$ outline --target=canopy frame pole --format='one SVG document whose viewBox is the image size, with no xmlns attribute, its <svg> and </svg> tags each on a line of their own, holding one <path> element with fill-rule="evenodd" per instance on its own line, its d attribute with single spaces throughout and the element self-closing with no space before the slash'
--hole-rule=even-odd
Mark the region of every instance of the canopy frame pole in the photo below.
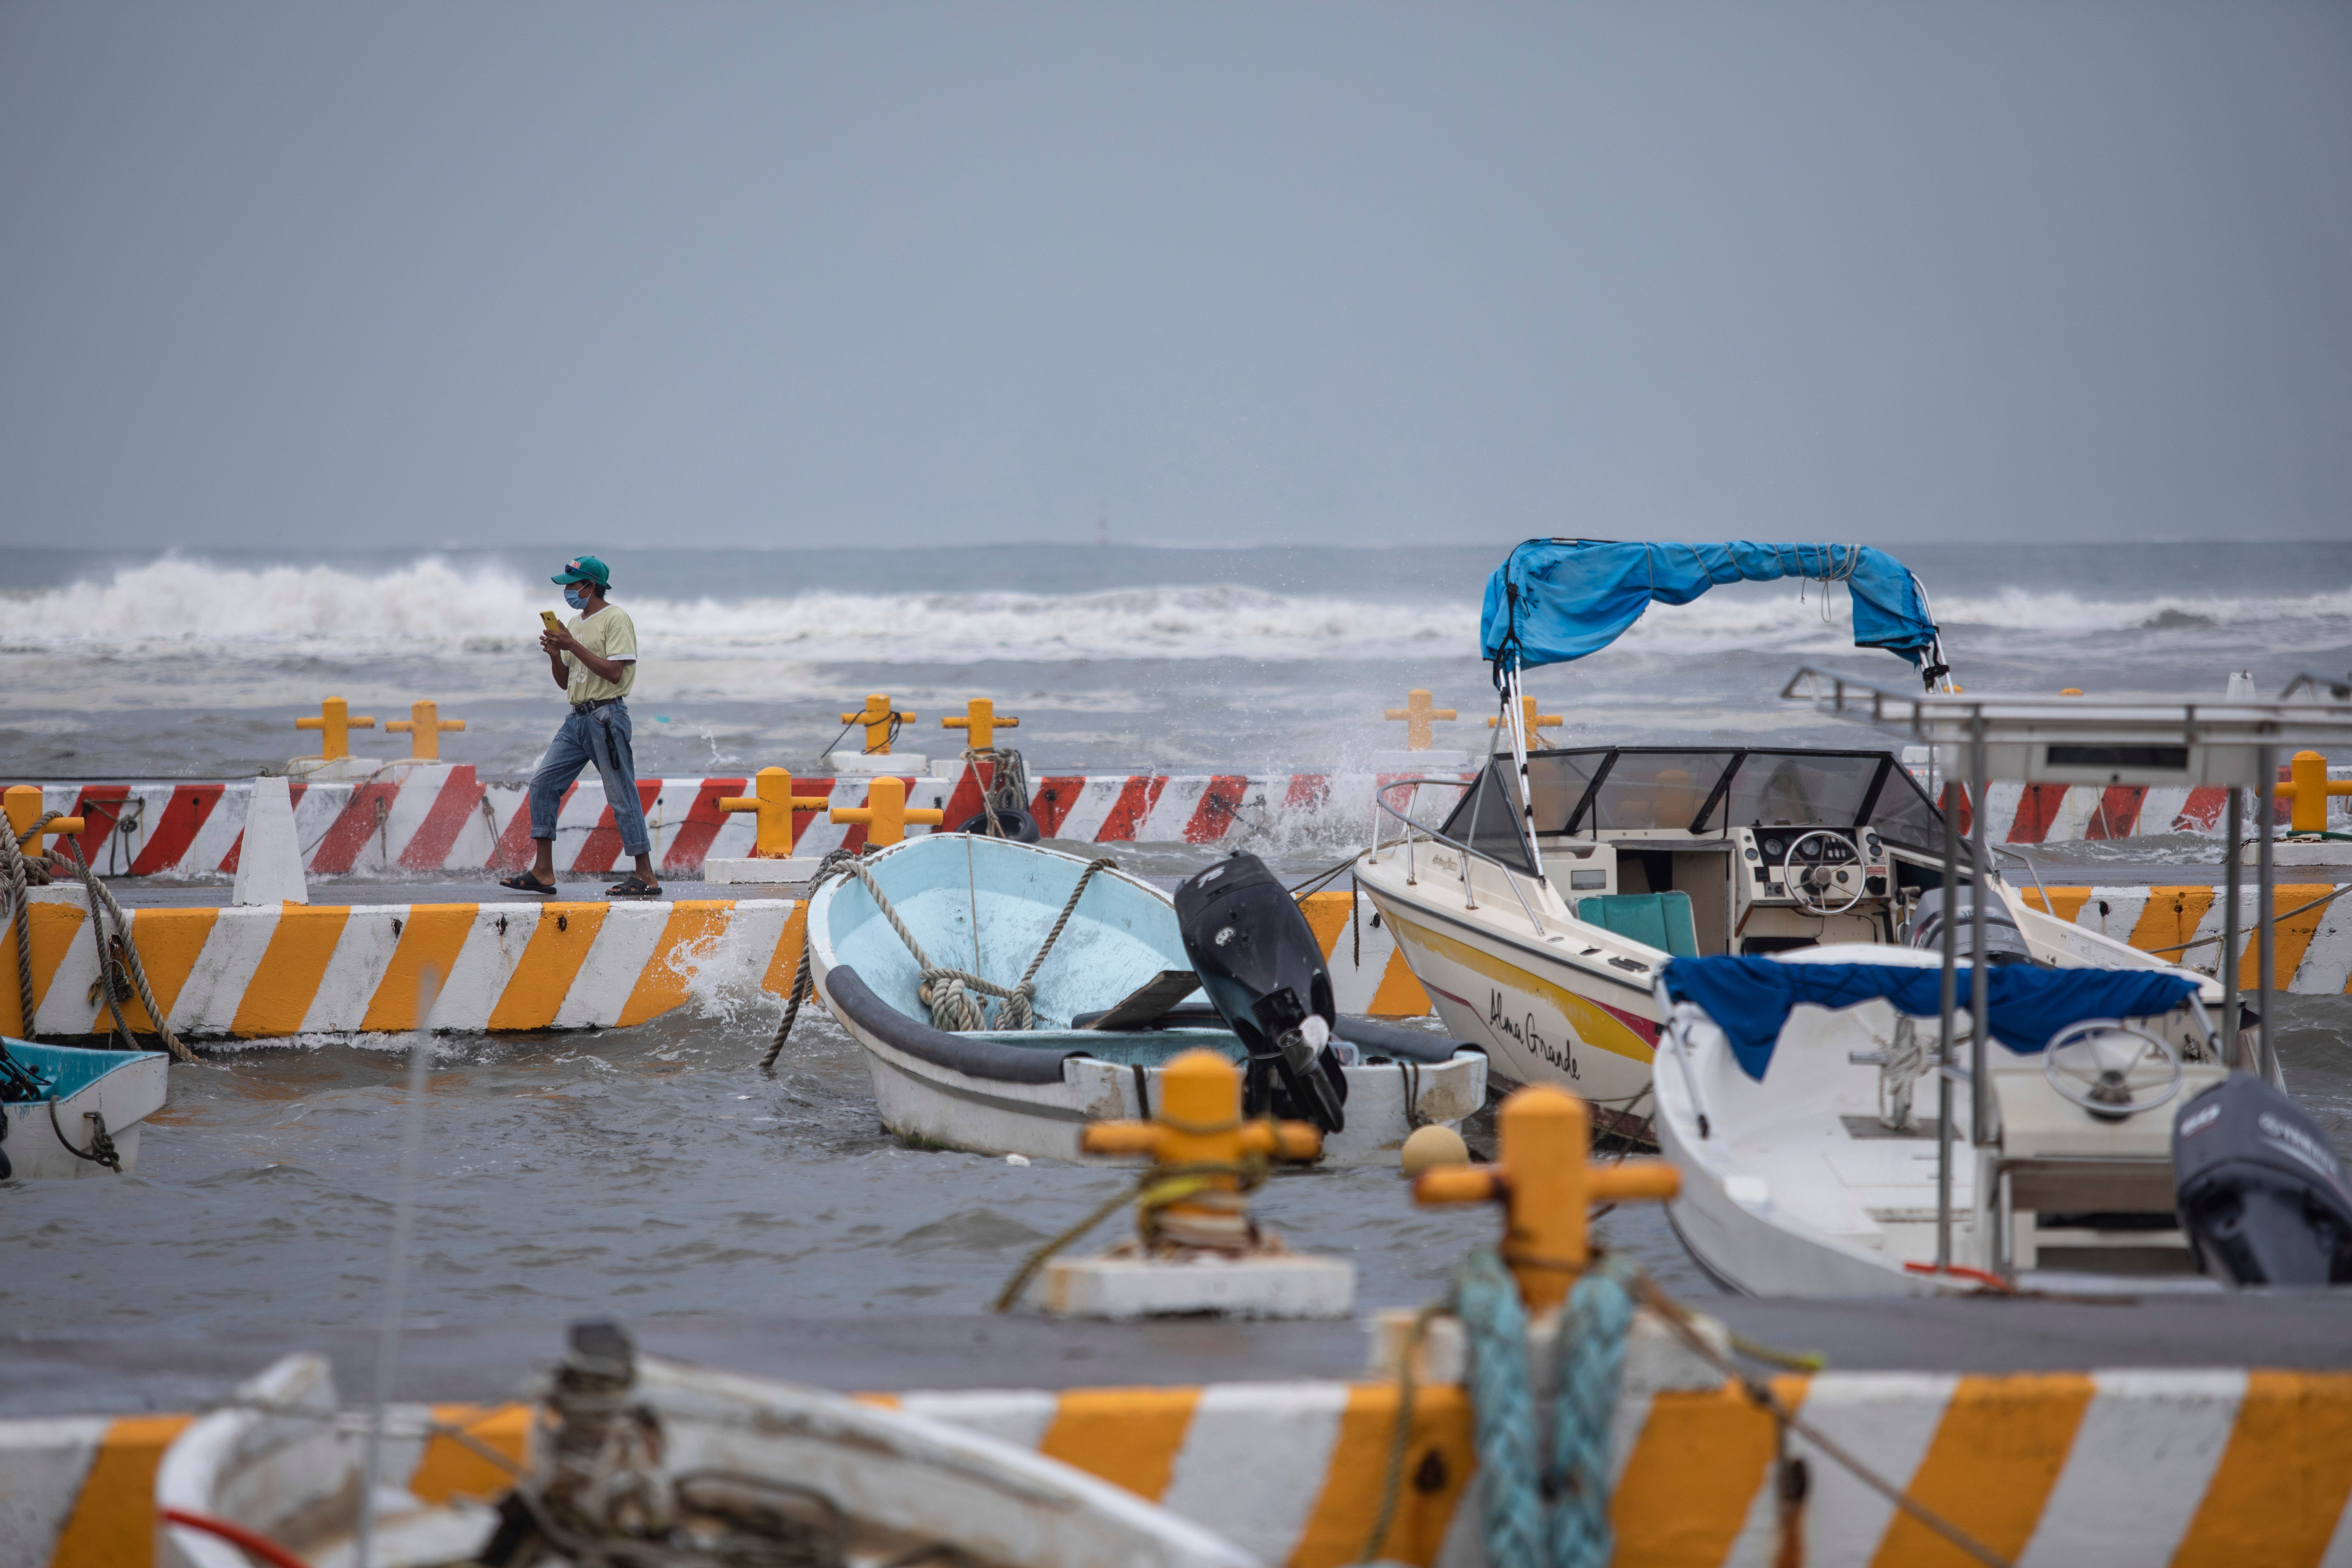
<svg viewBox="0 0 2352 1568">
<path fill-rule="evenodd" d="M 1522 727 L 1525 705 L 1521 690 L 1519 665 L 1515 654 L 1507 675 L 1506 722 L 1509 730 L 1520 805 L 1520 830 L 1538 888 L 1544 886 L 1547 880 L 1537 840 L 1526 736 Z"/>
<path fill-rule="evenodd" d="M 2223 928 L 2221 960 L 2218 964 L 2224 990 L 2222 1026 L 2227 1034 L 2223 1060 L 2236 1071 L 2252 1068 L 2239 1044 L 2241 1026 L 2239 942 L 2242 890 L 2244 789 L 2234 784 L 2228 791 Z"/>
<path fill-rule="evenodd" d="M 1953 918 L 1958 882 L 1958 845 L 1957 786 L 1948 782 L 1944 792 L 1942 889 L 1939 1069 L 1937 1076 L 1937 1268 L 1948 1271 L 1952 1262 L 1952 1205 L 1954 1025 L 1957 1007 L 1957 927 Z"/>
<path fill-rule="evenodd" d="M 1990 893 L 1987 845 L 1989 770 L 1984 721 L 1980 711 L 1971 721 L 1970 761 L 1972 813 L 1970 843 L 1971 914 L 1971 999 L 1970 1103 L 1973 1145 L 1981 1149 L 1991 1142 L 1990 1128 L 1993 1119 L 1986 1040 L 1989 1031 L 1989 966 L 1986 961 Z"/>
<path fill-rule="evenodd" d="M 2275 903 L 2273 843 L 2275 787 L 2277 768 L 2275 747 L 2263 746 L 2257 749 L 2257 764 L 2260 777 L 2257 798 L 2258 827 L 2257 923 L 2258 948 L 2258 1063 L 2264 1079 L 2275 1085 L 2281 1082 L 2273 1034 L 2275 973 Z"/>
</svg>

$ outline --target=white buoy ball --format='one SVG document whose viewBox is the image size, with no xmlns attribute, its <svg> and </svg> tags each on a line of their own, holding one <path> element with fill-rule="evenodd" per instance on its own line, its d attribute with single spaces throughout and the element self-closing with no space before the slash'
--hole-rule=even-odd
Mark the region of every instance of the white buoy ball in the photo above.
<svg viewBox="0 0 2352 1568">
<path fill-rule="evenodd" d="M 1402 1146 L 1401 1162 L 1402 1173 L 1408 1177 L 1415 1177 L 1432 1168 L 1467 1165 L 1471 1160 L 1464 1139 L 1452 1128 L 1441 1125 L 1427 1125 L 1413 1131 Z"/>
</svg>

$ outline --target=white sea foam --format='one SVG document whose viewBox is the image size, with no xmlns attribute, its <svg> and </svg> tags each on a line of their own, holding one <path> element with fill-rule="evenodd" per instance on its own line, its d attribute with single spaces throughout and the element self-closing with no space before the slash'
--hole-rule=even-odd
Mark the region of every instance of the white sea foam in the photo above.
<svg viewBox="0 0 2352 1568">
<path fill-rule="evenodd" d="M 1456 597 L 1381 600 L 1276 593 L 1234 585 L 1182 585 L 1056 594 L 1010 592 L 866 594 L 826 590 L 744 599 L 625 597 L 642 637 L 671 659 L 917 662 L 1244 658 L 1274 661 L 1469 655 L 1476 645 L 1477 605 Z M 108 580 L 11 595 L 0 622 L 0 649 L 150 656 L 171 648 L 281 657 L 509 654 L 535 641 L 538 611 L 552 603 L 546 585 L 492 567 L 463 568 L 433 557 L 369 578 L 328 566 L 236 569 L 171 559 L 121 571 Z M 2011 587 L 1990 595 L 1947 597 L 1935 607 L 1948 633 L 1980 627 L 2011 640 L 2150 635 L 2174 641 L 2253 639 L 2288 648 L 2352 637 L 2352 590 L 2255 598 L 2178 595 L 2106 600 Z M 1627 652 L 1832 652 L 1848 645 L 1846 595 L 1832 592 L 1825 621 L 1821 585 L 1781 584 L 1720 588 L 1691 605 L 1645 617 L 1625 639 Z"/>
</svg>

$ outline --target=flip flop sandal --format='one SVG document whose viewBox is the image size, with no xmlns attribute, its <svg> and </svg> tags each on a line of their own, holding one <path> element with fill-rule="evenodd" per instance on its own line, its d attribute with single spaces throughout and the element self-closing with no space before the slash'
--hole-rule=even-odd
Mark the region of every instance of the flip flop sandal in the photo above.
<svg viewBox="0 0 2352 1568">
<path fill-rule="evenodd" d="M 559 889 L 554 886 L 539 882 L 526 871 L 500 880 L 499 886 L 507 889 L 544 897 L 553 896 Z"/>
<path fill-rule="evenodd" d="M 657 897 L 661 890 L 658 887 L 648 885 L 633 874 L 625 880 L 611 887 L 608 890 L 608 897 L 635 899 Z"/>
</svg>

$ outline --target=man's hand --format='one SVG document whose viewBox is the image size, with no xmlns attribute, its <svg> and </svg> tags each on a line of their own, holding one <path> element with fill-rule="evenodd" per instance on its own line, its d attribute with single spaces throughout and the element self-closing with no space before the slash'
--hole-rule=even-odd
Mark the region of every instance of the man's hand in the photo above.
<svg viewBox="0 0 2352 1568">
<path fill-rule="evenodd" d="M 585 652 L 568 629 L 543 630 L 540 641 L 541 647 L 551 658 L 559 658 L 566 652 Z"/>
</svg>

